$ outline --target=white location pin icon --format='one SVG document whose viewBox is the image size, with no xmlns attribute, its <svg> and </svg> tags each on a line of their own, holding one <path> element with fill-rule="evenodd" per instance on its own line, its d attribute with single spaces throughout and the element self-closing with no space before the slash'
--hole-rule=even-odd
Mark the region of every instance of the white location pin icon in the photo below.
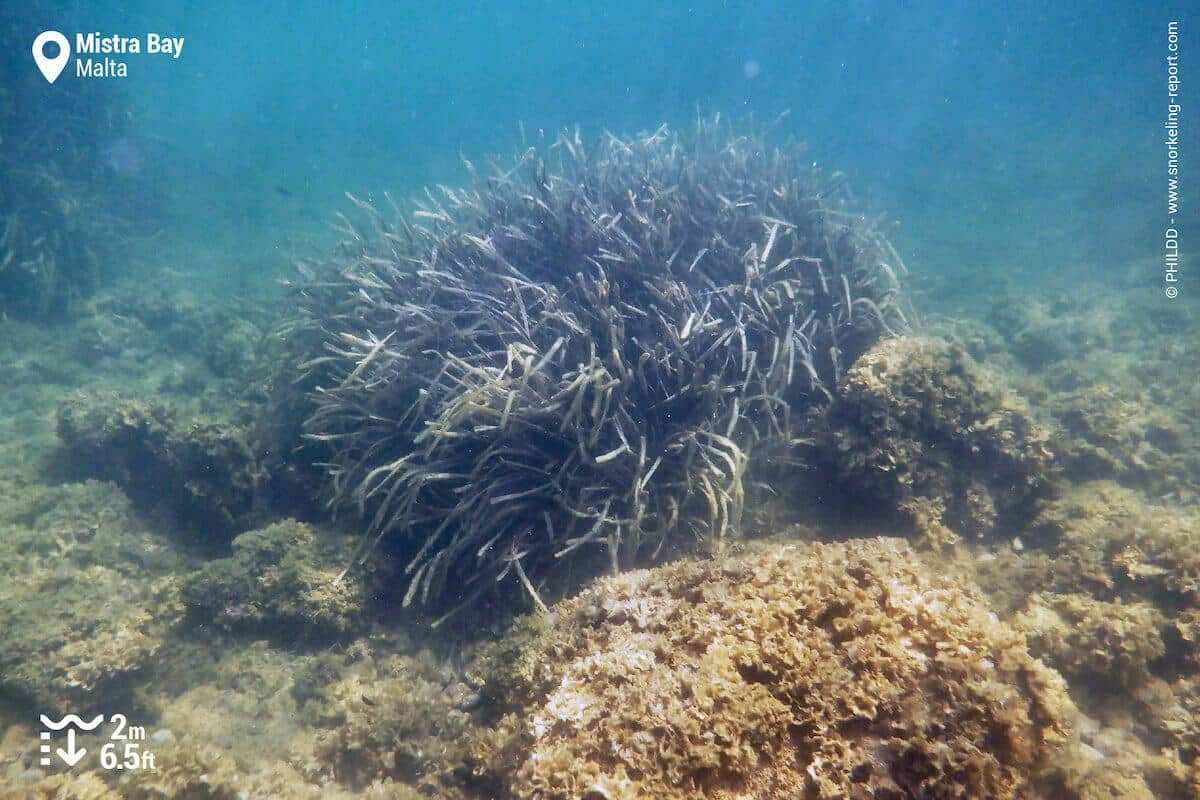
<svg viewBox="0 0 1200 800">
<path fill-rule="evenodd" d="M 33 42 L 32 52 L 36 64 L 48 82 L 52 84 L 59 77 L 70 58 L 70 50 L 68 40 L 62 33 L 50 30 L 40 33 Z M 59 53 L 51 59 L 44 54 L 45 45 L 51 42 L 58 44 Z"/>
</svg>

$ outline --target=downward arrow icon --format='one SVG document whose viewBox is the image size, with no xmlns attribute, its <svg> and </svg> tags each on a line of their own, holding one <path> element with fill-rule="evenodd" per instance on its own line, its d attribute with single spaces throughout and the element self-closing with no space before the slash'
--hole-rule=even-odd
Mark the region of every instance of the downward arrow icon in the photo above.
<svg viewBox="0 0 1200 800">
<path fill-rule="evenodd" d="M 67 751 L 60 748 L 57 749 L 57 753 L 69 767 L 75 766 L 82 758 L 86 754 L 87 750 L 83 748 L 76 750 L 75 745 L 75 733 L 74 729 L 68 729 Z"/>
</svg>

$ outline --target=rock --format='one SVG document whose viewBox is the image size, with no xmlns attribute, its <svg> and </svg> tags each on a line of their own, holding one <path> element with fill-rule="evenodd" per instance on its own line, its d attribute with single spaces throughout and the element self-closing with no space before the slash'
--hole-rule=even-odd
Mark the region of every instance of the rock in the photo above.
<svg viewBox="0 0 1200 800">
<path fill-rule="evenodd" d="M 928 515 L 927 525 L 943 524 L 962 536 L 987 536 L 1029 513 L 1031 501 L 1045 492 L 1047 471 L 1051 464 L 1048 432 L 1035 421 L 1025 403 L 1001 387 L 996 378 L 978 365 L 961 347 L 934 338 L 900 337 L 882 341 L 855 362 L 830 413 L 825 457 L 840 476 L 848 493 L 866 497 L 890 511 L 912 518 Z"/>
<path fill-rule="evenodd" d="M 1033 778 L 1070 739 L 1076 713 L 1060 676 L 1028 654 L 1022 636 L 997 620 L 970 585 L 929 575 L 904 542 L 882 538 L 801 549 L 789 545 L 718 561 L 687 561 L 603 579 L 575 598 L 558 604 L 508 668 L 493 672 L 493 700 L 509 711 L 476 753 L 480 766 L 516 797 L 559 799 L 586 797 L 729 800 L 740 798 L 1028 797 Z"/>
</svg>

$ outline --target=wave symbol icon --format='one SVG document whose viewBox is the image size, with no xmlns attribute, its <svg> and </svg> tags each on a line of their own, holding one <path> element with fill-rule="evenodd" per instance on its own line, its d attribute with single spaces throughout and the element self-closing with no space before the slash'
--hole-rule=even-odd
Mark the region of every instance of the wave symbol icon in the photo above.
<svg viewBox="0 0 1200 800">
<path fill-rule="evenodd" d="M 93 730 L 101 724 L 104 718 L 103 714 L 98 715 L 89 723 L 84 722 L 80 717 L 74 714 L 68 714 L 56 723 L 44 714 L 39 716 L 42 723 L 46 728 L 56 731 L 60 731 L 69 725 L 74 725 L 82 730 L 87 731 Z"/>
</svg>

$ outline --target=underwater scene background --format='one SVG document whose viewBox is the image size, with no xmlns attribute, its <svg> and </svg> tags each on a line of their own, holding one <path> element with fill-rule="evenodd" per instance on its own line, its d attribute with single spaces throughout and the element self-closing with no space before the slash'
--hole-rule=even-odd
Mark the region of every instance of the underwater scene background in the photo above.
<svg viewBox="0 0 1200 800">
<path fill-rule="evenodd" d="M 32 798 L 1197 798 L 1200 794 L 1200 323 L 1195 301 L 1192 34 L 1197 14 L 1182 3 L 887 3 L 846 2 L 251 4 L 29 3 L 0 9 L 0 798 Z M 30 50 L 43 30 L 65 35 L 61 75 L 50 82 Z"/>
</svg>

